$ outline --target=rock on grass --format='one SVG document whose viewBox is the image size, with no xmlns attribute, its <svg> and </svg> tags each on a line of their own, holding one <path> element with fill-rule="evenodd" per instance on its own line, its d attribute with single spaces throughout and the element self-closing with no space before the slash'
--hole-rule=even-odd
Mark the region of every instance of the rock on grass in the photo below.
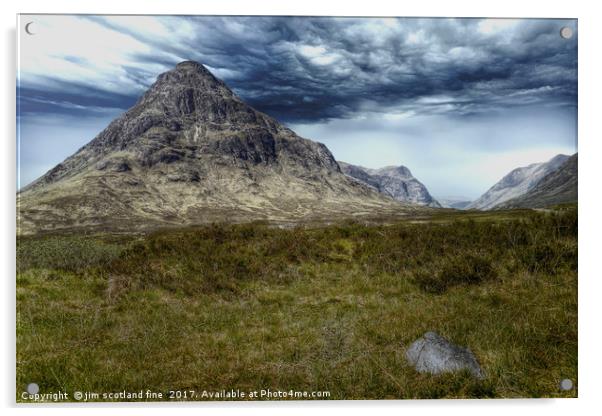
<svg viewBox="0 0 602 416">
<path fill-rule="evenodd" d="M 420 338 L 410 345 L 406 352 L 406 357 L 408 361 L 418 372 L 423 373 L 439 374 L 447 372 L 451 372 L 467 370 L 475 377 L 480 379 L 484 378 L 484 374 L 479 365 L 474 355 L 469 348 L 461 347 L 450 342 L 435 332 L 427 332 Z"/>
</svg>

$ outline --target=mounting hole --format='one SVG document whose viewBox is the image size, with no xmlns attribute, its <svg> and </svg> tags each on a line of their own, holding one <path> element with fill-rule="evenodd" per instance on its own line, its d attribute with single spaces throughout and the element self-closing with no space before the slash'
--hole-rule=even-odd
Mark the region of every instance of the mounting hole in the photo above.
<svg viewBox="0 0 602 416">
<path fill-rule="evenodd" d="M 573 30 L 569 27 L 562 27 L 560 31 L 560 36 L 564 39 L 568 39 L 572 38 L 573 34 Z"/>
<path fill-rule="evenodd" d="M 34 395 L 38 393 L 39 391 L 39 385 L 36 383 L 30 383 L 27 385 L 27 389 L 26 389 L 28 393 Z"/>
<path fill-rule="evenodd" d="M 32 21 L 25 24 L 24 28 L 25 32 L 29 35 L 35 35 L 35 33 L 33 29 L 34 22 Z"/>
<path fill-rule="evenodd" d="M 573 383 L 571 379 L 563 379 L 560 383 L 560 389 L 564 391 L 568 391 L 572 389 L 573 387 Z"/>
</svg>

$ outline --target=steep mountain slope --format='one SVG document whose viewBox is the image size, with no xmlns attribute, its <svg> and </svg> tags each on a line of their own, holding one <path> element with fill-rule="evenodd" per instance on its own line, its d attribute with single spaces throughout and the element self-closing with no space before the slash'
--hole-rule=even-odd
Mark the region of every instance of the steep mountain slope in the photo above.
<svg viewBox="0 0 602 416">
<path fill-rule="evenodd" d="M 270 117 L 251 108 L 199 63 L 186 61 L 160 76 L 132 108 L 116 119 L 93 140 L 24 189 L 17 195 L 18 233 L 79 228 L 102 230 L 134 230 L 217 221 L 245 221 L 256 220 L 293 221 L 347 215 L 399 214 L 411 210 L 344 175 L 329 150 L 323 144 L 302 138 Z"/>
<path fill-rule="evenodd" d="M 518 197 L 526 193 L 536 185 L 543 177 L 557 169 L 570 157 L 568 156 L 559 154 L 548 161 L 543 163 L 535 163 L 528 166 L 515 169 L 505 176 L 485 193 L 466 207 L 466 209 L 471 209 L 488 210 L 513 198 Z"/>
<path fill-rule="evenodd" d="M 578 196 L 578 155 L 574 154 L 568 159 L 556 170 L 543 177 L 537 184 L 526 193 L 518 197 L 507 201 L 494 208 L 541 208 L 563 203 L 577 202 Z"/>
<path fill-rule="evenodd" d="M 408 168 L 404 166 L 390 166 L 378 169 L 371 169 L 358 166 L 339 161 L 339 165 L 343 173 L 360 181 L 372 187 L 380 192 L 393 198 L 398 201 L 418 205 L 434 207 L 442 207 L 430 194 L 425 186 L 413 176 Z"/>
</svg>

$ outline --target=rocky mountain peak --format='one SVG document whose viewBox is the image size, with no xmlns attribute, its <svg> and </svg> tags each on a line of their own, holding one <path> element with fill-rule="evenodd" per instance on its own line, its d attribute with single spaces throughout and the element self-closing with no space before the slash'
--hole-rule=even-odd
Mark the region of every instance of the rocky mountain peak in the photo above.
<svg viewBox="0 0 602 416">
<path fill-rule="evenodd" d="M 360 166 L 353 165 L 339 161 L 339 165 L 343 173 L 359 181 L 396 200 L 413 204 L 434 207 L 440 207 L 440 205 L 430 194 L 425 186 L 413 176 L 408 168 L 402 165 L 398 166 L 389 166 L 377 169 L 371 169 Z"/>
<path fill-rule="evenodd" d="M 199 62 L 183 61 L 171 70 L 159 75 L 156 81 L 131 109 L 115 120 L 83 149 L 85 161 L 96 163 L 115 152 L 131 151 L 138 164 L 152 165 L 159 161 L 179 160 L 178 154 L 213 151 L 217 153 L 231 153 L 241 155 L 248 159 L 265 161 L 274 159 L 274 135 L 281 133 L 288 135 L 295 134 L 270 117 L 257 111 L 245 103 L 222 81 L 217 78 Z M 63 176 L 68 171 L 72 171 L 70 159 L 53 174 L 53 179 Z M 80 159 L 76 166 L 85 167 Z"/>
<path fill-rule="evenodd" d="M 378 169 L 372 170 L 372 173 L 377 174 L 393 177 L 406 178 L 413 178 L 411 171 L 405 166 L 401 165 L 399 166 L 388 166 Z"/>
<path fill-rule="evenodd" d="M 175 70 L 185 72 L 198 72 L 203 73 L 212 77 L 214 76 L 205 68 L 205 66 L 196 61 L 186 60 L 176 64 Z"/>
<path fill-rule="evenodd" d="M 228 87 L 225 83 L 218 79 L 200 63 L 192 61 L 185 61 L 180 63 L 173 69 L 159 75 L 156 81 L 140 99 L 134 108 L 140 107 L 144 109 L 161 111 L 167 116 L 185 116 L 193 114 L 209 117 L 216 114 L 226 116 L 230 113 L 248 108 Z"/>
<path fill-rule="evenodd" d="M 213 75 L 208 69 L 198 62 L 190 61 L 185 61 L 176 65 L 174 69 L 170 70 L 159 75 L 156 81 L 151 87 L 147 93 L 151 93 L 156 90 L 160 91 L 167 88 L 172 89 L 183 90 L 187 88 L 191 88 L 204 91 L 205 93 L 212 92 L 227 93 L 228 97 L 234 95 L 227 85 Z"/>
</svg>

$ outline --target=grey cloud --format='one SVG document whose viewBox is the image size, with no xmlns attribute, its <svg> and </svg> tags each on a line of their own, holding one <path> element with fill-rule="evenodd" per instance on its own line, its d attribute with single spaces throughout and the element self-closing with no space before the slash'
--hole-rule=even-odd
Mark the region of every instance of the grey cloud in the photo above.
<svg viewBox="0 0 602 416">
<path fill-rule="evenodd" d="M 543 105 L 576 106 L 576 73 L 577 39 L 563 40 L 558 33 L 564 24 L 576 28 L 573 20 L 523 20 L 514 26 L 491 33 L 481 33 L 482 20 L 476 19 L 396 19 L 265 17 L 166 17 L 159 18 L 166 27 L 175 28 L 182 23 L 194 29 L 185 36 L 166 38 L 140 33 L 106 17 L 88 17 L 103 25 L 129 35 L 151 47 L 152 53 L 139 53 L 131 55 L 131 63 L 122 68 L 136 91 L 149 85 L 157 74 L 146 68 L 147 64 L 167 69 L 182 59 L 195 59 L 210 67 L 244 99 L 257 108 L 287 123 L 319 121 L 353 117 L 364 112 L 405 112 L 467 116 L 494 112 L 506 108 Z M 122 106 L 136 99 L 134 93 L 116 98 L 110 106 Z M 86 102 L 74 104 L 87 105 L 88 99 L 99 95 L 97 91 L 83 92 Z"/>
</svg>

